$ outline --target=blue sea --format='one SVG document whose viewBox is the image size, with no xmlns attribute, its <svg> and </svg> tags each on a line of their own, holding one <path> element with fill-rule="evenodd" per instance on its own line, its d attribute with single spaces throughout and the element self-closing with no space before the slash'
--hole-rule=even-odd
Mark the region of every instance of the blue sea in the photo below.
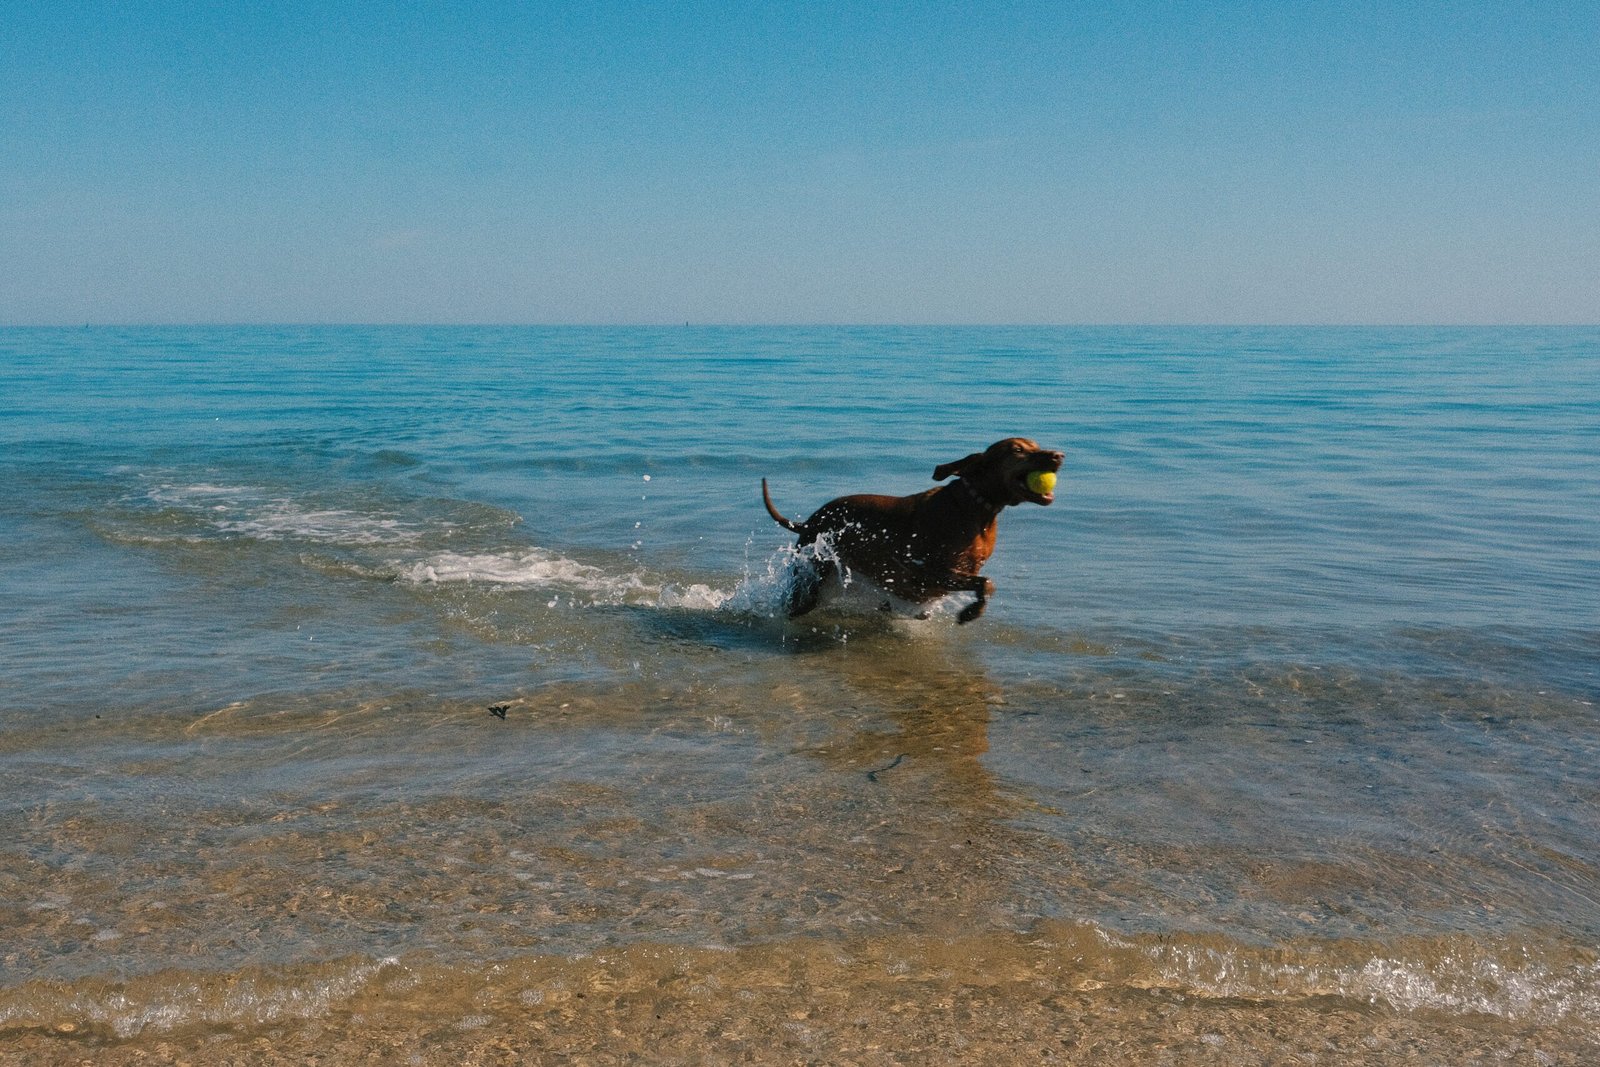
<svg viewBox="0 0 1600 1067">
<path fill-rule="evenodd" d="M 677 328 L 116 328 L 0 329 L 0 1061 L 13 1062 L 699 1062 L 1583 1063 L 1600 1051 L 1600 328 Z M 1055 505 L 1008 508 L 986 573 L 998 588 L 983 619 L 958 626 L 959 595 L 918 619 L 856 582 L 815 615 L 784 617 L 794 540 L 764 513 L 760 479 L 791 517 L 847 492 L 919 493 L 937 466 L 1014 434 L 1067 454 Z"/>
</svg>

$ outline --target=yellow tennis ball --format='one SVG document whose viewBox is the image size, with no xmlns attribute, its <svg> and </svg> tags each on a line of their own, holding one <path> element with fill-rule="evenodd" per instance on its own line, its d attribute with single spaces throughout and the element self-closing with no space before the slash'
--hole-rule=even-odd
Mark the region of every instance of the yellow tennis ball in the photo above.
<svg viewBox="0 0 1600 1067">
<path fill-rule="evenodd" d="M 1026 482 L 1029 488 L 1034 492 L 1041 495 L 1048 495 L 1053 493 L 1057 480 L 1056 472 L 1040 470 L 1031 472 L 1027 477 Z"/>
</svg>

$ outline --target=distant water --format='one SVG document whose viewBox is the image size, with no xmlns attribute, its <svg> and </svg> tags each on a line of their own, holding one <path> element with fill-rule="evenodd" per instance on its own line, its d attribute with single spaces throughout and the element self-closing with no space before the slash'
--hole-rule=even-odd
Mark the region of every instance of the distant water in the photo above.
<svg viewBox="0 0 1600 1067">
<path fill-rule="evenodd" d="M 1344 1063 L 1398 1061 L 1419 1049 L 1443 1062 L 1585 1062 L 1600 1044 L 1600 329 L 814 329 L 177 328 L 0 331 L 0 1060 L 130 1062 L 174 1048 L 300 1061 L 310 1053 L 425 1062 L 508 1051 L 682 1062 L 757 1060 L 1264 1062 L 1291 1051 Z M 936 466 L 1015 433 L 1067 452 L 1057 504 L 1008 510 L 988 573 L 999 589 L 982 621 L 957 627 L 958 597 L 925 620 L 880 612 L 869 590 L 795 623 L 779 611 L 793 541 L 761 509 L 759 481 L 796 517 L 844 491 L 919 492 Z"/>
</svg>

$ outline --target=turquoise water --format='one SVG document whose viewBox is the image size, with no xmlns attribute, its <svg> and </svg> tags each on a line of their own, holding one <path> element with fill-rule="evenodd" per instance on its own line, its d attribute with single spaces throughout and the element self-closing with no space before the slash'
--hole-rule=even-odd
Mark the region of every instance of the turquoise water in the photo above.
<svg viewBox="0 0 1600 1067">
<path fill-rule="evenodd" d="M 979 943 L 1019 959 L 1070 951 L 1080 983 L 1281 1005 L 1324 996 L 1403 1019 L 1489 1020 L 1588 1042 L 1600 1029 L 1597 695 L 1600 690 L 1600 329 L 949 329 L 99 328 L 0 330 L 0 811 L 16 831 L 0 849 L 11 950 L 0 967 L 0 1033 L 61 1024 L 115 1044 L 202 1026 L 250 1034 L 263 1017 L 326 1020 L 405 972 L 431 988 L 474 989 L 488 966 L 542 968 L 611 946 L 730 952 L 912 937 Z M 791 516 L 847 491 L 920 492 L 935 466 L 1016 433 L 1068 454 L 1056 505 L 1008 510 L 987 573 L 999 588 L 984 619 L 958 628 L 959 597 L 926 620 L 880 613 L 867 593 L 794 623 L 780 617 L 790 539 L 760 507 L 760 478 Z M 247 1005 L 173 991 L 261 978 L 280 983 Z"/>
</svg>

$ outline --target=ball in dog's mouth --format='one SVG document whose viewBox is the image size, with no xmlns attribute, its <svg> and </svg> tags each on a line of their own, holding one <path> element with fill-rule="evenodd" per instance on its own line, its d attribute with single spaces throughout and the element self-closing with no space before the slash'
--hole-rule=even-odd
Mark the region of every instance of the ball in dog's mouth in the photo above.
<svg viewBox="0 0 1600 1067">
<path fill-rule="evenodd" d="M 1029 489 L 1036 494 L 1043 497 L 1052 496 L 1057 482 L 1057 476 L 1055 472 L 1046 470 L 1036 470 L 1029 473 L 1026 478 L 1026 484 Z"/>
</svg>

